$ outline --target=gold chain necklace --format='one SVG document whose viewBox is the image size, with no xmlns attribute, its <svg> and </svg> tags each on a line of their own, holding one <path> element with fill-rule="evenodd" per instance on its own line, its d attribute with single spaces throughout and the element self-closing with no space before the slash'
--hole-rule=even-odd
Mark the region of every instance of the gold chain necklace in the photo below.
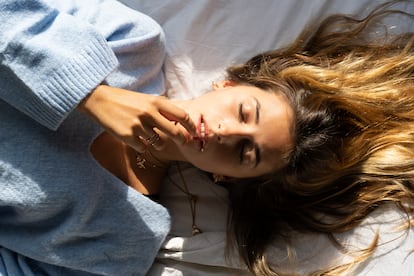
<svg viewBox="0 0 414 276">
<path fill-rule="evenodd" d="M 186 195 L 190 205 L 191 214 L 192 218 L 192 236 L 202 233 L 201 229 L 195 224 L 196 218 L 197 204 L 198 196 L 189 192 L 188 186 L 186 182 L 182 173 L 181 168 L 178 162 L 173 162 L 176 164 L 183 186 L 178 185 L 171 177 L 167 172 L 168 180 L 178 189 Z M 138 168 L 146 170 L 148 167 L 157 168 L 166 168 L 167 164 L 164 163 L 153 155 L 151 151 L 148 151 L 149 155 L 153 160 L 148 162 L 148 159 L 143 156 L 143 154 L 137 154 L 135 157 L 135 162 Z"/>
<path fill-rule="evenodd" d="M 167 174 L 168 180 L 178 189 L 186 195 L 189 202 L 191 212 L 192 220 L 192 236 L 202 233 L 201 229 L 196 225 L 196 214 L 197 208 L 196 210 L 197 204 L 198 196 L 189 192 L 188 186 L 186 182 L 182 173 L 181 168 L 178 162 L 175 162 L 176 165 L 182 182 L 183 186 L 178 185 L 171 177 L 169 174 Z"/>
<path fill-rule="evenodd" d="M 154 156 L 150 149 L 147 151 L 143 153 L 136 154 L 135 158 L 135 162 L 138 168 L 141 169 L 147 169 L 148 167 L 157 168 L 163 168 L 163 169 L 167 168 L 167 164 L 166 164 Z M 153 161 L 149 161 L 147 157 L 142 156 L 146 153 L 148 153 L 152 160 Z"/>
</svg>

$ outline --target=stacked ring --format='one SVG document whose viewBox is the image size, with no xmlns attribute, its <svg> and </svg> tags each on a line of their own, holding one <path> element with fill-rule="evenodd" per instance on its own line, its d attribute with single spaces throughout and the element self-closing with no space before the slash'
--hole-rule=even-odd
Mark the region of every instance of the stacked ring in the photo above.
<svg viewBox="0 0 414 276">
<path fill-rule="evenodd" d="M 146 139 L 145 139 L 147 143 L 148 143 L 152 146 L 154 146 L 154 145 L 160 138 L 158 134 L 156 133 L 150 137 Z"/>
</svg>

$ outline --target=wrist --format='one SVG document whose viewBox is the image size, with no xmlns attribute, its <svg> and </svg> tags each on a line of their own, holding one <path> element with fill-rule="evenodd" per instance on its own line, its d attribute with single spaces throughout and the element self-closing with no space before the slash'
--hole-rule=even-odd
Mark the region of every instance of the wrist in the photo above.
<svg viewBox="0 0 414 276">
<path fill-rule="evenodd" d="M 102 101 L 102 96 L 105 90 L 106 86 L 107 85 L 99 85 L 93 89 L 82 101 L 78 104 L 77 109 L 88 114 L 93 114 L 94 106 L 96 106 L 99 101 Z"/>
</svg>

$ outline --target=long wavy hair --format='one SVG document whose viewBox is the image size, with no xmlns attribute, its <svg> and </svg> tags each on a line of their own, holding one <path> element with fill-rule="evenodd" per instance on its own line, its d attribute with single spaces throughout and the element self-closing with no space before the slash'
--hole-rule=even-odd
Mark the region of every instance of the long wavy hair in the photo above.
<svg viewBox="0 0 414 276">
<path fill-rule="evenodd" d="M 414 175 L 414 37 L 412 33 L 389 34 L 382 20 L 396 15 L 405 17 L 413 23 L 414 16 L 400 10 L 392 10 L 393 1 L 379 6 L 362 19 L 341 15 L 330 16 L 315 28 L 303 32 L 290 46 L 258 55 L 241 65 L 228 68 L 228 78 L 236 83 L 252 85 L 274 93 L 284 93 L 294 110 L 294 147 L 288 155 L 285 166 L 275 173 L 256 179 L 247 179 L 229 187 L 231 206 L 231 214 L 229 218 L 229 247 L 236 245 L 239 255 L 255 275 L 280 275 L 268 265 L 265 252 L 268 245 L 275 241 L 288 239 L 291 231 L 324 233 L 330 235 L 347 231 L 358 225 L 371 212 L 385 203 L 393 203 L 407 215 L 406 228 L 413 227 Z M 340 272 L 343 267 L 339 266 L 316 274 L 330 275 Z M 375 242 L 367 252 L 372 252 L 375 247 Z"/>
</svg>

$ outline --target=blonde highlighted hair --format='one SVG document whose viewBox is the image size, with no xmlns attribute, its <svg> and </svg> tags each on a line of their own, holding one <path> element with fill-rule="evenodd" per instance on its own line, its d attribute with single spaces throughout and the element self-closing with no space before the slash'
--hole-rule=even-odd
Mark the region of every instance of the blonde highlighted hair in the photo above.
<svg viewBox="0 0 414 276">
<path fill-rule="evenodd" d="M 244 64 L 227 69 L 229 79 L 238 83 L 249 84 L 276 93 L 284 93 L 295 112 L 293 131 L 295 144 L 288 156 L 287 165 L 273 174 L 264 176 L 259 179 L 246 179 L 230 188 L 232 211 L 229 223 L 229 235 L 237 247 L 240 255 L 251 271 L 257 275 L 279 275 L 266 263 L 265 252 L 268 244 L 276 240 L 288 239 L 290 230 L 323 233 L 330 235 L 347 231 L 359 225 L 366 216 L 383 204 L 393 203 L 407 215 L 406 228 L 413 227 L 414 179 L 414 36 L 411 32 L 391 35 L 386 32 L 379 33 L 377 28 L 385 18 L 396 15 L 405 17 L 413 23 L 414 16 L 400 10 L 391 10 L 397 0 L 379 6 L 362 20 L 343 15 L 335 15 L 325 19 L 315 30 L 303 32 L 289 47 L 264 53 L 253 57 Z M 333 275 L 349 269 L 354 263 L 326 269 L 313 275 Z M 359 261 L 368 258 L 375 248 L 375 242 L 361 256 Z"/>
</svg>

